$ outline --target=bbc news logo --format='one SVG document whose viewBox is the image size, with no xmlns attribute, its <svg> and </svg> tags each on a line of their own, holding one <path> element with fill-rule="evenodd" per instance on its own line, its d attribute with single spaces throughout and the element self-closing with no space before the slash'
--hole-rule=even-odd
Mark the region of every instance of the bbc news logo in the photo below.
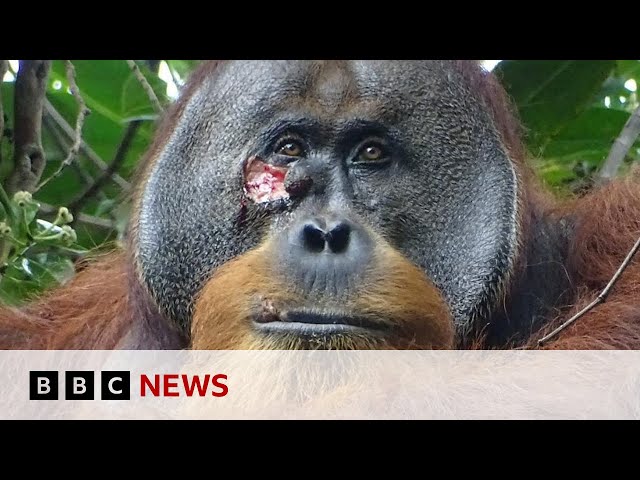
<svg viewBox="0 0 640 480">
<path fill-rule="evenodd" d="M 91 371 L 65 371 L 64 376 L 65 400 L 95 400 L 95 373 Z M 105 400 L 130 400 L 130 371 L 101 371 L 100 376 L 100 399 Z M 59 400 L 59 371 L 30 371 L 30 400 Z"/>
<path fill-rule="evenodd" d="M 228 394 L 227 375 L 223 374 L 210 375 L 164 374 L 147 375 L 143 373 L 140 377 L 139 397 L 181 397 L 204 396 L 223 397 Z M 100 371 L 100 400 L 131 400 L 131 375 L 129 371 Z M 65 400 L 95 400 L 95 371 L 64 371 L 64 386 Z M 29 371 L 29 400 L 59 400 L 59 371 Z"/>
</svg>

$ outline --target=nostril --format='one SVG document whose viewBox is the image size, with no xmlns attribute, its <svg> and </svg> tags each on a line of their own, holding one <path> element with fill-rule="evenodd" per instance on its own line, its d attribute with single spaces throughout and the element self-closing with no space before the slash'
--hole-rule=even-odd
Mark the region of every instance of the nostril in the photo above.
<svg viewBox="0 0 640 480">
<path fill-rule="evenodd" d="M 325 247 L 325 232 L 317 227 L 316 225 L 310 224 L 306 224 L 303 228 L 302 232 L 303 242 L 306 249 L 312 252 L 318 253 L 323 251 Z"/>
<path fill-rule="evenodd" d="M 329 232 L 326 235 L 326 240 L 329 246 L 330 250 L 334 253 L 341 253 L 345 251 L 349 245 L 350 239 L 351 229 L 349 225 L 345 223 L 341 223 L 336 226 Z"/>
</svg>

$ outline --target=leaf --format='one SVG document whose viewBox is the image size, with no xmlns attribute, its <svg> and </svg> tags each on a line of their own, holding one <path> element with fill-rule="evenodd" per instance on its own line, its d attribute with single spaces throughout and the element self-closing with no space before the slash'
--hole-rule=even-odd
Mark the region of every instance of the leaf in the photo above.
<svg viewBox="0 0 640 480">
<path fill-rule="evenodd" d="M 116 205 L 116 201 L 113 199 L 106 199 L 101 201 L 100 201 L 94 213 L 94 215 L 99 216 L 111 212 Z"/>
<path fill-rule="evenodd" d="M 129 111 L 136 110 L 138 115 L 143 111 L 150 114 L 155 113 L 146 92 L 127 64 L 125 60 L 73 60 L 73 64 L 76 72 L 76 82 L 88 107 L 93 109 L 115 122 L 119 122 L 125 117 L 131 115 Z M 146 66 L 138 64 L 139 68 L 153 88 L 161 103 L 166 104 L 168 100 L 165 95 L 166 85 L 158 76 L 150 72 Z M 60 61 L 55 61 L 52 66 L 51 79 L 61 81 L 63 88 L 58 91 L 66 93 L 68 86 L 65 63 Z"/>
<path fill-rule="evenodd" d="M 29 242 L 29 237 L 36 228 L 35 219 L 40 206 L 36 201 L 26 201 L 23 206 L 19 206 L 12 200 L 13 207 L 15 214 L 16 222 L 11 225 L 13 232 L 13 237 L 19 241 L 25 244 Z"/>
<path fill-rule="evenodd" d="M 593 107 L 583 112 L 578 118 L 566 124 L 563 128 L 548 144 L 544 153 L 545 159 L 549 160 L 554 159 L 559 162 L 575 160 L 588 160 L 598 164 L 606 158 L 615 139 L 620 133 L 630 115 L 622 110 Z"/>
<path fill-rule="evenodd" d="M 43 284 L 49 284 L 48 286 L 59 284 L 64 284 L 74 276 L 75 270 L 73 262 L 67 257 L 62 256 L 58 254 L 49 252 L 40 254 L 33 258 L 28 259 L 33 273 L 33 277 L 37 278 Z"/>
<path fill-rule="evenodd" d="M 76 72 L 76 82 L 87 105 L 93 112 L 85 120 L 84 139 L 107 162 L 114 154 L 127 119 L 134 116 L 154 116 L 155 112 L 144 90 L 127 65 L 126 61 L 96 60 L 92 61 L 73 61 Z M 67 92 L 68 85 L 64 62 L 54 61 L 52 66 L 51 77 L 53 81 L 58 80 L 64 87 L 58 90 L 50 89 L 48 93 L 49 98 L 64 116 L 71 126 L 75 126 L 78 108 L 75 98 Z M 165 87 L 159 88 L 158 83 L 165 85 L 156 75 L 155 80 L 150 79 L 151 83 L 156 85 L 156 93 L 160 99 L 166 101 L 163 91 Z M 151 128 L 141 128 L 137 136 L 144 140 L 145 147 L 151 138 Z M 142 71 L 149 72 L 143 66 Z M 101 137 L 102 133 L 108 137 Z"/>
<path fill-rule="evenodd" d="M 145 91 L 128 67 L 126 61 L 74 61 L 77 82 L 84 99 L 91 111 L 83 126 L 82 137 L 107 164 L 111 162 L 129 122 L 135 118 L 143 121 L 119 173 L 126 178 L 130 176 L 152 138 L 157 115 Z M 0 277 L 0 301 L 16 305 L 70 278 L 74 273 L 72 258 L 87 252 L 87 248 L 99 247 L 119 233 L 115 230 L 111 231 L 80 222 L 75 228 L 78 236 L 78 246 L 62 247 L 59 241 L 52 239 L 32 245 L 24 254 L 12 260 Z M 101 174 L 100 170 L 81 153 L 74 165 L 65 168 L 62 174 L 36 194 L 36 199 L 56 207 L 67 204 L 86 188 L 87 183 Z M 69 93 L 64 62 L 54 60 L 47 92 L 47 99 L 74 129 L 78 112 L 78 105 L 74 96 Z M 58 168 L 73 140 L 61 131 L 60 136 L 66 145 L 61 146 L 48 128 L 43 128 L 43 142 L 47 163 L 43 177 L 47 177 Z M 95 211 L 99 215 L 107 212 L 115 202 L 119 203 L 122 191 L 110 181 L 103 190 L 106 198 L 97 196 L 85 206 L 84 211 Z M 141 68 L 162 103 L 167 103 L 165 83 L 140 63 Z M 9 129 L 13 119 L 12 102 L 14 83 L 1 83 L 4 108 L 9 119 L 6 124 Z M 33 218 L 34 212 L 29 211 L 27 219 L 31 224 L 33 233 L 42 229 Z M 39 219 L 53 221 L 54 213 L 37 215 Z M 2 161 L 2 167 L 9 173 L 13 165 Z M 7 140 L 3 146 L 3 153 L 11 148 Z M 88 179 L 80 175 L 79 168 L 83 170 Z"/>
<path fill-rule="evenodd" d="M 73 61 L 76 71 L 76 82 L 91 113 L 85 120 L 82 131 L 83 139 L 107 165 L 112 161 L 129 121 L 133 118 L 144 119 L 133 140 L 125 160 L 117 173 L 126 178 L 130 178 L 151 140 L 157 116 L 146 93 L 124 60 L 106 60 L 88 61 Z M 76 99 L 69 93 L 64 61 L 53 61 L 48 99 L 71 127 L 75 127 L 78 110 Z M 40 200 L 53 205 L 66 205 L 87 187 L 76 167 L 67 167 L 56 181 L 48 183 L 37 195 Z M 166 84 L 142 64 L 141 68 L 161 100 L 166 102 Z M 81 155 L 77 160 L 88 176 L 95 179 L 102 171 Z M 57 154 L 50 158 L 43 176 L 49 175 L 57 169 L 63 157 L 58 150 Z M 110 182 L 102 189 L 108 198 L 116 198 L 122 192 Z M 46 151 L 54 149 L 52 136 L 46 134 L 43 140 Z M 94 211 L 100 199 L 94 199 L 85 206 L 84 211 Z M 73 143 L 63 134 L 68 144 Z"/>
<path fill-rule="evenodd" d="M 6 118 L 4 129 L 12 130 L 13 126 L 13 108 L 14 86 L 13 82 L 0 82 L 1 98 L 3 105 L 3 113 Z M 3 182 L 11 172 L 13 168 L 13 158 L 12 160 L 13 151 L 11 143 L 8 138 L 3 138 L 1 146 L 2 161 L 0 164 L 0 182 Z"/>
<path fill-rule="evenodd" d="M 157 116 L 152 104 L 147 93 L 142 86 L 137 77 L 131 72 L 123 85 L 121 96 L 120 114 L 124 120 L 128 117 L 156 118 Z M 145 65 L 138 63 L 139 68 L 152 88 L 159 100 L 161 104 L 166 106 L 168 102 L 166 95 L 166 83 L 155 74 Z"/>
<path fill-rule="evenodd" d="M 609 97 L 607 108 L 627 111 L 628 107 L 629 97 L 631 93 L 625 88 L 626 77 L 612 76 L 605 81 L 595 100 L 595 106 L 601 107 L 605 105 L 604 98 Z"/>
<path fill-rule="evenodd" d="M 640 78 L 640 60 L 618 60 L 616 63 L 616 71 L 618 76 L 629 78 L 633 78 L 637 79 Z"/>
<path fill-rule="evenodd" d="M 59 255 L 45 253 L 39 255 L 35 258 L 21 258 L 9 265 L 0 280 L 0 299 L 3 303 L 16 306 L 32 298 L 45 290 L 68 281 L 75 273 L 73 262 L 69 259 Z"/>
<path fill-rule="evenodd" d="M 0 280 L 0 300 L 3 304 L 11 306 L 17 306 L 33 297 L 42 291 L 39 282 L 30 280 L 26 280 L 23 276 L 17 275 L 13 269 L 8 269 Z"/>
<path fill-rule="evenodd" d="M 559 164 L 555 163 L 543 168 L 539 168 L 539 174 L 547 184 L 556 187 L 575 181 L 577 177 L 575 170 L 574 171 L 575 166 L 573 163 L 567 164 Z"/>
<path fill-rule="evenodd" d="M 590 105 L 594 96 L 615 66 L 615 61 L 555 60 L 505 60 L 498 65 L 494 71 L 514 100 L 521 118 L 529 133 L 527 140 L 530 150 L 535 154 L 544 154 L 544 150 L 548 142 L 570 121 L 575 118 Z"/>
</svg>

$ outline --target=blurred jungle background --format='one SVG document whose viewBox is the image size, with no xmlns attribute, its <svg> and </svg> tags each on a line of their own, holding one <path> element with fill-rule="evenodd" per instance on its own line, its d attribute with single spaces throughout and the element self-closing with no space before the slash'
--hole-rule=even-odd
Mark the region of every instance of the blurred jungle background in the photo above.
<svg viewBox="0 0 640 480">
<path fill-rule="evenodd" d="M 190 73 L 199 64 L 197 60 L 83 60 L 75 61 L 5 60 L 0 62 L 0 271 L 0 302 L 15 305 L 46 289 L 68 281 L 75 274 L 75 262 L 90 252 L 111 248 L 122 241 L 129 213 L 127 198 L 136 166 L 152 138 L 157 119 L 178 95 Z M 615 176 L 624 175 L 631 164 L 640 158 L 640 142 L 636 140 L 640 122 L 637 86 L 640 81 L 640 60 L 556 60 L 550 61 L 512 60 L 482 61 L 485 68 L 496 74 L 515 103 L 526 131 L 525 139 L 535 168 L 543 180 L 560 195 L 579 195 Z"/>
</svg>

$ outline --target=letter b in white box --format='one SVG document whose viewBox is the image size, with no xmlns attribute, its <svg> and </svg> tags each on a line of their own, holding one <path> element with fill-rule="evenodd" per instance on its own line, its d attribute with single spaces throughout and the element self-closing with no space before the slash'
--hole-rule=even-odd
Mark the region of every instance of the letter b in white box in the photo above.
<svg viewBox="0 0 640 480">
<path fill-rule="evenodd" d="M 94 371 L 65 371 L 65 400 L 94 400 Z"/>
<path fill-rule="evenodd" d="M 29 371 L 29 396 L 30 400 L 58 400 L 58 371 Z"/>
</svg>

